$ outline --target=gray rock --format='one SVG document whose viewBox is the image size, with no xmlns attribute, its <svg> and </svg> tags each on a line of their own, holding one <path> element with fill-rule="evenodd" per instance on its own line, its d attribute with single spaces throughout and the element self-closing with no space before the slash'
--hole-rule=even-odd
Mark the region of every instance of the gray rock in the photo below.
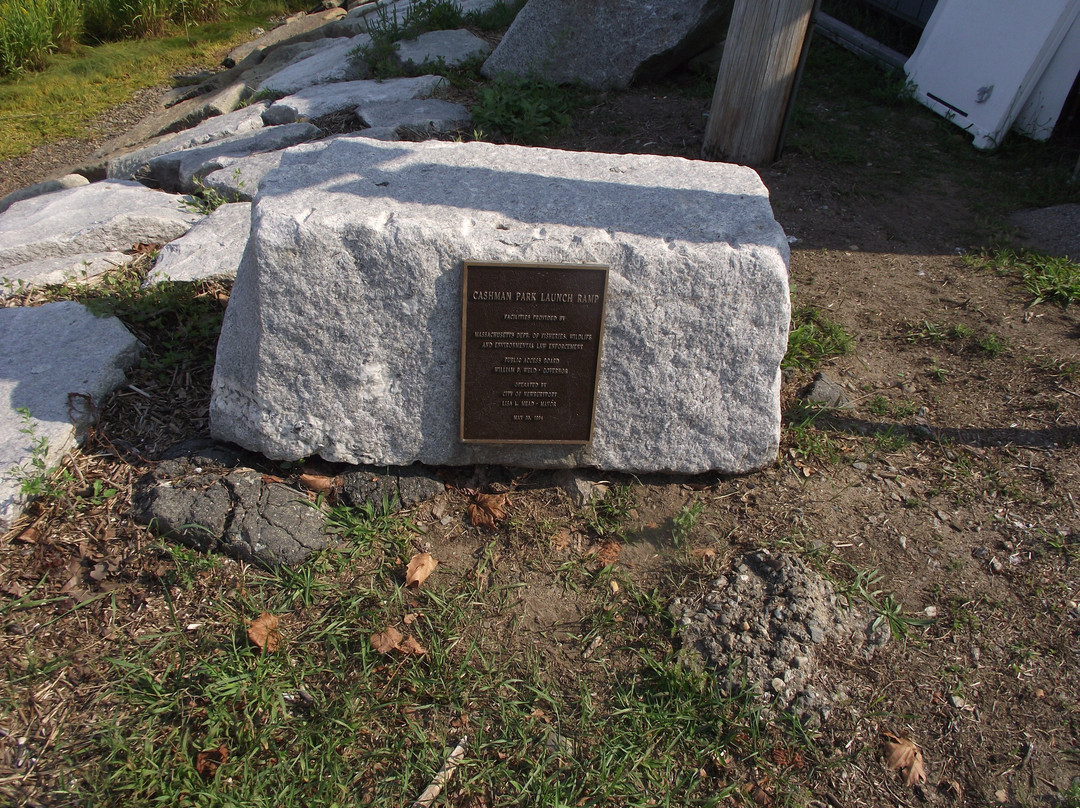
<svg viewBox="0 0 1080 808">
<path fill-rule="evenodd" d="M 384 504 L 391 508 L 408 508 L 432 498 L 445 490 L 445 484 L 424 468 L 411 467 L 364 467 L 342 474 L 340 493 L 344 503 L 358 508 L 368 504 L 380 510 Z"/>
<path fill-rule="evenodd" d="M 395 58 L 400 65 L 418 67 L 428 64 L 441 64 L 447 67 L 456 67 L 470 60 L 479 58 L 488 54 L 491 49 L 487 42 L 464 29 L 431 31 L 413 39 L 399 41 L 395 47 Z"/>
<path fill-rule="evenodd" d="M 262 61 L 268 51 L 280 46 L 301 42 L 314 41 L 326 37 L 328 32 L 327 26 L 345 15 L 337 9 L 295 18 L 278 27 L 234 48 L 222 61 L 226 67 L 255 65 Z"/>
<path fill-rule="evenodd" d="M 262 474 L 249 470 L 240 470 L 226 474 L 214 469 L 201 468 L 188 461 L 163 466 L 139 481 L 133 500 L 133 514 L 136 520 L 149 526 L 155 534 L 203 551 L 221 550 L 243 560 L 257 562 L 269 567 L 298 564 L 310 554 L 327 546 L 324 518 L 319 511 L 311 507 L 304 494 L 285 485 L 264 481 Z M 169 478 L 183 470 L 183 477 Z"/>
<path fill-rule="evenodd" d="M 225 198 L 240 201 L 251 201 L 258 189 L 263 177 L 279 165 L 284 149 L 241 157 L 222 157 L 214 161 L 222 167 L 211 172 L 202 177 L 202 183 L 205 188 L 214 190 Z"/>
<path fill-rule="evenodd" d="M 824 372 L 820 372 L 815 375 L 812 383 L 801 394 L 804 401 L 811 404 L 816 404 L 843 409 L 851 406 L 842 386 L 837 383 Z"/>
<path fill-rule="evenodd" d="M 660 77 L 721 38 L 731 12 L 733 0 L 630 0 L 615 2 L 581 3 L 574 0 L 529 0 L 481 70 L 490 79 L 504 73 L 524 77 L 535 75 L 561 83 L 580 82 L 599 89 L 624 88 L 636 80 Z"/>
<path fill-rule="evenodd" d="M 377 136 L 381 139 L 421 140 L 454 133 L 468 128 L 473 121 L 465 106 L 438 99 L 422 99 L 409 101 L 393 101 L 358 107 L 356 113 L 363 123 L 375 131 L 364 131 L 358 134 L 365 136 Z M 386 132 L 392 136 L 382 137 L 379 133 Z"/>
<path fill-rule="evenodd" d="M 373 105 L 407 101 L 428 96 L 447 84 L 445 78 L 437 76 L 422 76 L 411 78 L 396 78 L 383 81 L 361 80 L 313 86 L 274 102 L 263 114 L 264 121 L 270 125 L 291 123 L 303 118 L 310 119 L 356 107 L 363 109 Z"/>
<path fill-rule="evenodd" d="M 210 409 L 214 436 L 279 459 L 318 455 L 332 461 L 378 465 L 463 465 L 479 463 L 541 467 L 595 466 L 624 471 L 743 472 L 774 462 L 780 438 L 779 368 L 788 332 L 787 241 L 772 216 L 767 191 L 753 171 L 742 167 L 644 155 L 601 155 L 475 143 L 390 143 L 344 137 L 287 150 L 277 170 L 264 178 L 253 212 L 252 241 L 237 274 L 219 345 Z M 458 438 L 462 260 L 609 265 L 610 270 L 593 442 L 588 446 L 462 444 Z"/>
<path fill-rule="evenodd" d="M 165 243 L 185 233 L 202 215 L 184 208 L 178 198 L 149 189 L 135 182 L 108 180 L 14 203 L 0 218 L 0 275 L 10 266 L 58 256 L 128 250 L 135 243 Z"/>
<path fill-rule="evenodd" d="M 4 288 L 0 288 L 0 299 L 23 289 L 73 281 L 90 280 L 131 261 L 131 256 L 117 251 L 100 253 L 78 254 L 37 260 L 8 267 L 2 271 L 2 277 L 5 281 Z"/>
<path fill-rule="evenodd" d="M 2 213 L 15 202 L 58 191 L 81 186 L 89 184 L 89 179 L 79 174 L 69 174 L 59 178 L 47 180 L 13 192 L 0 199 L 0 213 Z"/>
<path fill-rule="evenodd" d="M 145 172 L 146 181 L 158 184 L 162 189 L 191 193 L 198 190 L 198 182 L 207 174 L 222 167 L 222 158 L 243 156 L 261 152 L 275 151 L 320 137 L 323 131 L 308 123 L 296 123 L 287 125 L 263 128 L 215 141 L 202 146 L 169 153 L 148 160 Z"/>
<path fill-rule="evenodd" d="M 209 118 L 232 112 L 242 100 L 251 95 L 250 87 L 225 74 L 219 74 L 211 83 L 214 89 L 154 114 L 144 117 L 132 128 L 108 141 L 93 153 L 96 158 L 108 160 L 114 156 L 140 147 L 151 139 L 190 128 Z"/>
<path fill-rule="evenodd" d="M 288 94 L 293 94 L 309 86 L 360 78 L 360 71 L 352 57 L 353 52 L 371 43 L 371 38 L 366 33 L 352 37 L 327 40 L 306 57 L 285 67 L 266 78 L 259 85 L 258 90 Z"/>
<path fill-rule="evenodd" d="M 247 242 L 250 226 L 251 206 L 249 202 L 223 204 L 180 238 L 164 246 L 144 285 L 148 286 L 165 281 L 192 281 L 208 279 L 234 279 Z"/>
<path fill-rule="evenodd" d="M 87 395 L 98 406 L 107 394 L 126 382 L 125 371 L 139 358 L 140 344 L 115 317 L 100 318 L 78 303 L 67 301 L 32 307 L 0 308 L 0 400 L 6 402 L 0 410 L 0 531 L 6 530 L 27 504 L 21 490 L 23 479 L 41 472 L 33 467 L 37 460 L 51 470 L 76 441 L 88 423 L 73 424 L 68 393 Z M 35 442 L 44 441 L 45 451 L 35 451 Z M 29 411 L 28 420 L 20 410 Z"/>
<path fill-rule="evenodd" d="M 112 158 L 108 161 L 107 176 L 114 179 L 137 179 L 147 174 L 149 162 L 159 156 L 200 146 L 264 127 L 262 114 L 269 106 L 269 102 L 261 102 L 226 114 L 210 118 L 194 127 L 176 134 L 163 136 L 141 148 Z"/>
</svg>

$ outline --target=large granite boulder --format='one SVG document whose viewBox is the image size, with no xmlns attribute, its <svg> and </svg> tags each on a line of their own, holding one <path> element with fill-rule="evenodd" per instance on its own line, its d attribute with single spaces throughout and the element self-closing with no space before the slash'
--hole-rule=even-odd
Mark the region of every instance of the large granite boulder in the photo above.
<svg viewBox="0 0 1080 808">
<path fill-rule="evenodd" d="M 775 461 L 780 431 L 780 362 L 785 350 L 790 312 L 786 238 L 772 215 L 767 191 L 754 171 L 739 166 L 654 156 L 577 153 L 487 144 L 383 142 L 360 137 L 342 137 L 289 149 L 263 181 L 253 207 L 251 238 L 236 279 L 218 348 L 211 406 L 212 434 L 278 460 L 317 455 L 332 461 L 380 465 L 493 463 L 534 467 L 587 466 L 638 472 L 745 472 Z M 459 365 L 462 318 L 462 267 L 463 260 L 608 265 L 610 270 L 592 443 L 583 446 L 466 444 L 459 441 Z"/>
<path fill-rule="evenodd" d="M 529 0 L 481 70 L 490 79 L 502 74 L 540 77 L 560 83 L 579 82 L 598 89 L 625 88 L 635 80 L 660 77 L 723 38 L 734 0 L 604 0 L 584 4 L 575 0 Z"/>
</svg>

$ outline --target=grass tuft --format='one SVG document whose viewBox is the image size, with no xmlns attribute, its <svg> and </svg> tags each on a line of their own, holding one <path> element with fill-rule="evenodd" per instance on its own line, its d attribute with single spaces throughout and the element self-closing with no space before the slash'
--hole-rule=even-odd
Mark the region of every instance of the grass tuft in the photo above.
<svg viewBox="0 0 1080 808">
<path fill-rule="evenodd" d="M 971 256 L 968 261 L 978 268 L 990 268 L 1002 274 L 1018 278 L 1033 297 L 1031 305 L 1047 302 L 1057 303 L 1065 307 L 1080 300 L 1080 265 L 1068 258 L 1056 257 L 1033 251 L 1023 250 L 1000 249 L 982 251 Z"/>
<path fill-rule="evenodd" d="M 852 350 L 852 339 L 840 325 L 830 320 L 818 310 L 807 306 L 794 309 L 787 351 L 781 365 L 783 368 L 804 369 L 811 369 L 830 357 L 844 355 Z"/>
</svg>

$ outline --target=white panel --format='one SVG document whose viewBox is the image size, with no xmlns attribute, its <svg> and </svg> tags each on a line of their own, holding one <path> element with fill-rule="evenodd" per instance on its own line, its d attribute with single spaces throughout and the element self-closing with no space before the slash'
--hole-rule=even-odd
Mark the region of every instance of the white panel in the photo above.
<svg viewBox="0 0 1080 808">
<path fill-rule="evenodd" d="M 1031 94 L 1018 116 L 1013 129 L 1043 142 L 1050 137 L 1073 84 L 1080 72 L 1080 15 L 1073 23 L 1042 76 L 1035 85 Z"/>
<path fill-rule="evenodd" d="M 977 148 L 995 148 L 1016 118 L 1080 11 L 1080 0 L 940 0 L 915 51 L 905 65 L 909 79 L 915 86 L 918 100 L 971 133 Z"/>
</svg>

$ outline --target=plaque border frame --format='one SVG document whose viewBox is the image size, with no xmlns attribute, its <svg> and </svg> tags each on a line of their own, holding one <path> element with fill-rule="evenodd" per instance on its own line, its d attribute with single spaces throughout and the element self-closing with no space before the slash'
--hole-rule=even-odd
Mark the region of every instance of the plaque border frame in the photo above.
<svg viewBox="0 0 1080 808">
<path fill-rule="evenodd" d="M 600 264 L 572 264 L 463 260 L 461 295 L 461 334 L 459 382 L 459 425 L 458 438 L 460 443 L 487 445 L 565 445 L 584 446 L 590 444 L 594 438 L 596 404 L 598 395 L 606 318 L 608 284 L 611 266 Z M 559 270 L 564 269 L 602 271 L 604 280 L 600 317 L 600 332 L 597 338 L 596 366 L 593 376 L 592 408 L 589 414 L 589 432 L 587 440 L 480 439 L 464 437 L 465 405 L 465 383 L 466 361 L 468 273 L 470 267 L 492 267 Z"/>
</svg>

